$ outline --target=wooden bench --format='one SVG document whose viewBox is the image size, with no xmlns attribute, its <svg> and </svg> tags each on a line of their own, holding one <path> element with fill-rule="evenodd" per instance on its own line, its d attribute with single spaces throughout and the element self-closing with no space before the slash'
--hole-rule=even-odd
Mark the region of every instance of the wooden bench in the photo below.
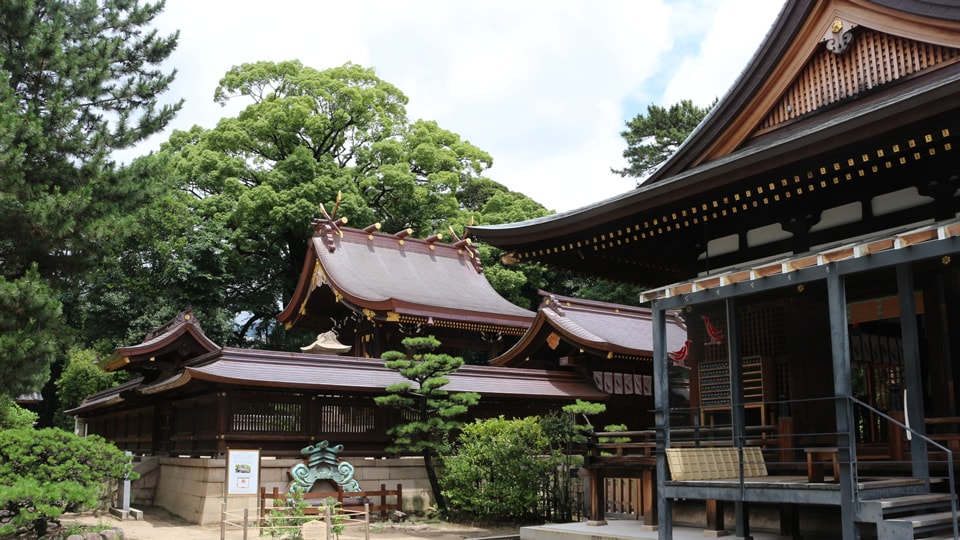
<svg viewBox="0 0 960 540">
<path fill-rule="evenodd" d="M 740 449 L 730 446 L 712 446 L 695 448 L 683 447 L 673 447 L 666 449 L 666 454 L 671 477 L 675 481 L 710 480 L 740 478 Z M 742 447 L 743 455 L 743 477 L 763 477 L 768 475 L 761 448 L 757 446 Z"/>
<path fill-rule="evenodd" d="M 840 475 L 838 452 L 838 448 L 834 447 L 816 447 L 812 448 L 804 448 L 807 458 L 807 479 L 809 483 L 824 483 L 824 462 L 832 462 L 833 481 L 837 482 Z"/>
<path fill-rule="evenodd" d="M 667 460 L 672 480 L 679 481 L 738 479 L 741 473 L 740 449 L 728 445 L 726 446 L 694 447 L 673 447 L 666 449 Z M 742 470 L 744 478 L 763 477 L 768 475 L 761 447 L 757 446 L 742 447 Z M 711 499 L 706 501 L 706 526 L 703 536 L 725 536 L 725 532 L 722 501 Z"/>
<path fill-rule="evenodd" d="M 341 489 L 335 492 L 309 492 L 303 494 L 303 500 L 312 506 L 306 513 L 316 512 L 316 507 L 331 499 L 337 501 L 343 509 L 363 509 L 365 500 L 379 497 L 379 505 L 375 502 L 369 502 L 369 510 L 371 514 L 378 512 L 385 518 L 388 511 L 402 511 L 402 484 L 398 483 L 395 490 L 387 490 L 385 484 L 381 484 L 381 490 L 353 492 L 345 492 Z M 260 487 L 260 500 L 261 518 L 265 517 L 266 503 L 268 499 L 273 501 L 284 500 L 290 495 L 285 492 L 280 492 L 277 487 L 272 488 L 272 493 L 268 495 L 265 487 Z M 387 503 L 388 497 L 393 497 L 395 502 Z"/>
<path fill-rule="evenodd" d="M 926 436 L 932 440 L 944 445 L 953 453 L 955 459 L 960 453 L 960 433 L 956 432 L 960 425 L 960 417 L 927 417 L 924 422 L 927 425 Z M 948 432 L 933 432 L 939 429 L 943 429 Z"/>
</svg>

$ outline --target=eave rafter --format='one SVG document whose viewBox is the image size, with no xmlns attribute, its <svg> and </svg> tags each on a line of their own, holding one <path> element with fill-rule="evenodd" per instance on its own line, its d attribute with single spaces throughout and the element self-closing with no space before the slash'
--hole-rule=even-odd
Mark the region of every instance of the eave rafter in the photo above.
<svg viewBox="0 0 960 540">
<path fill-rule="evenodd" d="M 707 242 L 739 228 L 746 216 L 773 216 L 784 220 L 801 206 L 800 201 L 813 197 L 833 199 L 844 193 L 846 198 L 872 193 L 878 189 L 877 179 L 894 174 L 901 167 L 915 168 L 929 162 L 943 163 L 956 149 L 957 119 L 946 118 L 933 123 L 912 128 L 896 136 L 851 148 L 817 162 L 806 162 L 802 168 L 789 167 L 741 181 L 729 180 L 725 185 L 673 205 L 664 205 L 655 212 L 639 212 L 630 218 L 609 224 L 601 231 L 595 228 L 576 240 L 566 238 L 564 243 L 514 251 L 509 257 L 519 262 L 572 260 L 574 256 L 590 260 L 593 265 L 616 264 L 639 271 L 648 270 L 667 276 L 696 269 L 695 255 L 703 253 Z M 668 250 L 687 259 L 669 257 Z M 632 258 L 629 254 L 643 254 L 643 259 Z M 915 181 L 929 181 L 929 178 L 916 178 Z M 591 252 L 586 257 L 581 250 Z"/>
</svg>

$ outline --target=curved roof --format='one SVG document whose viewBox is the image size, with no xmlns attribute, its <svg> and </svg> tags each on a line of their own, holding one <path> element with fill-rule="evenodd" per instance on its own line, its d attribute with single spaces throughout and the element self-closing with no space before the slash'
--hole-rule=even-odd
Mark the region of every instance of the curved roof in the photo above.
<svg viewBox="0 0 960 540">
<path fill-rule="evenodd" d="M 561 296 L 541 291 L 543 298 L 535 320 L 531 328 L 516 345 L 490 363 L 497 366 L 516 365 L 534 356 L 552 339 L 559 339 L 571 346 L 593 356 L 609 358 L 637 359 L 641 358 L 652 359 L 653 346 L 652 318 L 650 309 Z M 673 351 L 682 348 L 687 337 L 685 322 L 675 313 L 671 312 L 666 328 L 667 350 Z M 552 344 L 550 349 L 557 349 L 556 344 Z"/>
<path fill-rule="evenodd" d="M 317 223 L 318 233 L 312 240 L 300 281 L 292 299 L 278 319 L 289 325 L 295 324 L 302 314 L 306 302 L 315 289 L 326 286 L 330 288 L 340 301 L 350 304 L 356 311 L 367 310 L 398 321 L 405 316 L 422 320 L 431 319 L 435 325 L 473 325 L 479 330 L 511 328 L 518 334 L 532 322 L 534 313 L 511 303 L 497 293 L 483 275 L 476 249 L 466 241 L 450 244 L 343 227 L 333 227 L 328 220 Z"/>
<path fill-rule="evenodd" d="M 386 386 L 406 380 L 395 371 L 385 368 L 384 361 L 313 354 L 225 348 L 163 379 L 148 383 L 140 379 L 88 396 L 81 405 L 67 413 L 81 416 L 87 411 L 121 402 L 124 398 L 120 393 L 157 394 L 183 386 L 193 381 L 206 381 L 227 385 L 366 394 L 383 394 Z M 580 374 L 560 371 L 465 365 L 449 376 L 445 389 L 451 392 L 474 392 L 490 397 L 541 400 L 603 400 L 608 396 Z"/>
<path fill-rule="evenodd" d="M 152 364 L 156 362 L 175 365 L 186 360 L 221 348 L 206 336 L 191 309 L 187 309 L 163 325 L 149 332 L 141 343 L 136 345 L 116 348 L 114 353 L 107 360 L 106 371 L 112 371 L 122 368 L 137 370 L 137 364 L 145 362 Z"/>
<path fill-rule="evenodd" d="M 383 361 L 297 353 L 285 353 L 226 348 L 220 357 L 207 364 L 185 368 L 185 373 L 193 379 L 229 384 L 248 385 L 255 381 L 258 388 L 271 386 L 347 392 L 382 393 L 387 386 L 406 380 L 395 371 L 386 368 Z M 452 392 L 476 392 L 486 396 L 555 400 L 560 399 L 604 399 L 607 395 L 580 375 L 562 372 L 465 365 L 449 376 L 445 389 Z"/>
</svg>

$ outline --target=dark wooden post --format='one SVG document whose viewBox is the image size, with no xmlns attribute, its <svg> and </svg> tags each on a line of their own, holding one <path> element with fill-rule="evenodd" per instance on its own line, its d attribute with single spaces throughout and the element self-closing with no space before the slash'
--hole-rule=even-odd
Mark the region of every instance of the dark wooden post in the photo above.
<svg viewBox="0 0 960 540">
<path fill-rule="evenodd" d="M 226 455 L 227 447 L 227 443 L 226 439 L 230 410 L 227 392 L 217 392 L 215 429 L 216 437 L 215 445 L 217 455 Z"/>
<path fill-rule="evenodd" d="M 847 398 L 852 397 L 852 379 L 849 352 L 845 284 L 844 278 L 836 272 L 836 265 L 826 267 L 830 272 L 827 276 L 828 308 L 829 315 L 834 384 L 835 410 L 841 478 L 839 479 L 841 500 L 841 531 L 843 540 L 856 540 L 857 536 L 855 519 L 854 486 L 855 472 L 852 467 L 855 462 L 856 445 L 853 436 L 853 423 L 851 402 Z"/>
<path fill-rule="evenodd" d="M 665 493 L 668 470 L 665 450 L 670 446 L 669 385 L 666 334 L 666 312 L 655 299 L 651 304 L 654 372 L 654 389 L 656 441 L 656 489 L 658 493 Z M 663 498 L 658 505 L 658 539 L 669 540 L 673 539 L 672 528 L 672 501 L 668 498 Z"/>
<path fill-rule="evenodd" d="M 905 436 L 904 431 L 900 426 L 892 422 L 888 422 L 888 445 L 891 461 L 900 462 L 904 461 L 904 440 Z M 895 411 L 889 411 L 889 416 L 903 424 L 905 419 L 903 411 L 897 410 Z"/>
<path fill-rule="evenodd" d="M 909 264 L 901 264 L 896 267 L 898 293 L 900 306 L 900 320 L 903 349 L 903 362 L 905 385 L 906 407 L 905 416 L 911 420 L 910 428 L 920 434 L 925 434 L 925 414 L 923 402 L 923 385 L 919 351 L 919 334 L 917 325 L 914 284 L 912 269 Z M 929 468 L 926 443 L 921 437 L 913 436 L 910 442 L 913 474 L 914 478 L 925 479 L 929 484 Z"/>
<path fill-rule="evenodd" d="M 606 511 L 606 499 L 605 480 L 602 469 L 596 468 L 590 471 L 590 514 L 587 524 L 597 526 L 602 525 L 606 525 L 605 515 Z"/>
<path fill-rule="evenodd" d="M 642 506 L 643 512 L 644 529 L 649 530 L 656 530 L 658 523 L 658 519 L 657 490 L 655 469 L 649 468 L 644 468 L 641 473 Z"/>
<path fill-rule="evenodd" d="M 794 430 L 794 425 L 793 418 L 789 416 L 780 416 L 777 421 L 778 425 L 778 435 L 779 459 L 781 463 L 790 463 L 795 461 L 796 455 L 795 444 L 793 440 Z"/>
<path fill-rule="evenodd" d="M 779 538 L 785 540 L 789 539 L 794 540 L 801 540 L 799 525 L 799 505 L 792 503 L 784 503 L 780 505 L 780 527 Z"/>
<path fill-rule="evenodd" d="M 703 532 L 704 537 L 718 537 L 727 535 L 725 528 L 723 510 L 723 502 L 715 499 L 708 499 L 706 502 L 706 528 Z"/>
</svg>

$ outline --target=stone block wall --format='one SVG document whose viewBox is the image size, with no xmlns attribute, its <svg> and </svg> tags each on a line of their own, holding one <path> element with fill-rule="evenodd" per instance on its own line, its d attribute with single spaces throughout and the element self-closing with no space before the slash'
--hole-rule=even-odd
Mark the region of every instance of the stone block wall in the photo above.
<svg viewBox="0 0 960 540">
<path fill-rule="evenodd" d="M 219 522 L 225 482 L 225 459 L 198 458 L 159 458 L 159 473 L 151 476 L 150 482 L 156 485 L 153 496 L 153 504 L 194 523 L 207 525 Z M 376 491 L 384 483 L 387 489 L 395 489 L 399 482 L 403 487 L 403 505 L 405 513 L 424 513 L 433 503 L 430 487 L 421 458 L 381 459 L 355 457 L 347 459 L 355 467 L 355 477 L 363 490 Z M 273 487 L 286 491 L 289 481 L 288 470 L 302 460 L 261 458 L 260 485 L 271 493 Z M 252 496 L 231 496 L 226 499 L 228 512 L 240 512 L 248 507 L 251 517 L 257 515 L 260 495 Z M 319 491 L 333 490 L 328 486 L 318 486 Z M 134 483 L 134 493 L 139 487 Z M 132 506 L 138 505 L 135 498 Z"/>
</svg>

